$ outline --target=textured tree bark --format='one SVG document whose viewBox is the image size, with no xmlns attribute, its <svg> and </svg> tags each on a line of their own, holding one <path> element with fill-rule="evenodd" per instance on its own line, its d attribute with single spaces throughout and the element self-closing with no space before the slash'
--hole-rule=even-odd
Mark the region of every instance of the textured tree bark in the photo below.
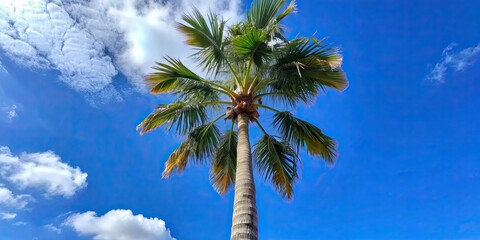
<svg viewBox="0 0 480 240">
<path fill-rule="evenodd" d="M 253 176 L 252 163 L 252 157 L 249 136 L 249 119 L 248 115 L 244 113 L 240 113 L 237 118 L 238 130 L 237 159 L 237 163 L 235 181 L 235 185 L 234 202 L 231 235 L 231 240 L 257 240 L 258 237 L 256 198 L 256 193 Z"/>
</svg>

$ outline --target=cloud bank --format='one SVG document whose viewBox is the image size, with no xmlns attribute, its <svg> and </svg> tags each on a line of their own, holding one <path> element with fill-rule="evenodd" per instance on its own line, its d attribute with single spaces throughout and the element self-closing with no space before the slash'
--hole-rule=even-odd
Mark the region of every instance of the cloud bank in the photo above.
<svg viewBox="0 0 480 240">
<path fill-rule="evenodd" d="M 436 83 L 444 83 L 446 74 L 449 70 L 455 72 L 463 71 L 467 69 L 466 68 L 475 63 L 475 62 L 480 56 L 480 43 L 476 46 L 468 48 L 463 49 L 459 51 L 455 51 L 456 43 L 452 43 L 446 47 L 442 53 L 440 61 L 435 65 L 433 69 L 424 79 Z"/>
<path fill-rule="evenodd" d="M 61 81 L 77 91 L 92 96 L 101 95 L 100 101 L 116 100 L 121 102 L 121 82 L 114 77 L 120 72 L 128 78 L 129 87 L 141 91 L 145 88 L 142 82 L 143 77 L 153 65 L 155 61 L 159 61 L 166 54 L 184 59 L 192 53 L 183 43 L 184 38 L 175 29 L 175 21 L 180 20 L 182 13 L 189 11 L 195 6 L 205 13 L 210 9 L 221 14 L 232 23 L 240 19 L 240 0 L 185 0 L 169 1 L 147 0 L 127 0 L 123 1 L 107 0 L 93 0 L 89 1 L 77 0 L 66 1 L 54 0 L 5 0 L 0 3 L 0 49 L 16 63 L 30 68 L 39 69 L 57 70 Z"/>
<path fill-rule="evenodd" d="M 83 188 L 87 185 L 87 178 L 88 174 L 81 171 L 79 167 L 74 168 L 62 162 L 60 157 L 54 153 L 50 151 L 39 153 L 23 153 L 18 156 L 14 156 L 8 147 L 0 147 L 0 173 L 3 178 L 12 183 L 21 190 L 28 188 L 35 188 L 43 191 L 46 196 L 53 196 L 57 195 L 67 197 L 71 197 L 79 190 Z"/>
<path fill-rule="evenodd" d="M 92 236 L 96 240 L 128 240 L 132 239 L 141 240 L 174 240 L 166 226 L 163 220 L 156 218 L 147 218 L 140 214 L 134 216 L 131 210 L 117 209 L 119 210 L 112 210 L 101 216 L 97 216 L 96 212 L 89 211 L 89 212 L 73 214 L 66 220 L 64 224 L 73 228 L 79 235 Z"/>
</svg>

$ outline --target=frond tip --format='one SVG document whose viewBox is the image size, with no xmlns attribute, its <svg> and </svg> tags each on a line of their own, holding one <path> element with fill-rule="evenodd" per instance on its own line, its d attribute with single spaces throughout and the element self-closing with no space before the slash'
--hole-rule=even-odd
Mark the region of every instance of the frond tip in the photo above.
<svg viewBox="0 0 480 240">
<path fill-rule="evenodd" d="M 280 112 L 274 115 L 274 119 L 273 123 L 279 130 L 283 138 L 289 142 L 294 146 L 298 148 L 306 146 L 308 152 L 312 155 L 321 156 L 326 162 L 331 163 L 335 162 L 337 155 L 337 145 L 336 141 L 326 135 L 317 127 L 310 123 L 295 117 L 289 112 L 285 111 L 286 112 Z"/>
<path fill-rule="evenodd" d="M 279 141 L 274 137 L 269 135 L 265 135 L 255 146 L 254 154 L 257 166 L 260 172 L 265 178 L 267 181 L 271 182 L 275 190 L 277 190 L 283 198 L 290 199 L 293 197 L 293 185 L 298 180 L 297 165 L 300 161 L 298 156 L 294 149 L 292 149 L 289 143 L 285 141 Z"/>
<path fill-rule="evenodd" d="M 218 144 L 218 140 L 220 137 L 220 130 L 212 123 L 208 123 L 210 124 L 205 124 L 194 129 L 189 133 L 187 139 L 171 154 L 166 162 L 164 171 L 162 175 L 163 178 L 168 178 L 175 169 L 179 172 L 183 171 L 187 165 L 189 159 L 193 159 L 197 161 L 197 162 L 201 162 L 211 157 L 215 151 Z"/>
<path fill-rule="evenodd" d="M 185 141 L 175 150 L 173 152 L 169 157 L 165 164 L 164 170 L 162 174 L 162 178 L 166 178 L 170 177 L 171 174 L 174 169 L 177 169 L 178 172 L 182 172 L 185 168 L 187 164 L 189 156 L 190 156 L 190 150 L 188 144 L 190 143 L 187 141 Z"/>
</svg>

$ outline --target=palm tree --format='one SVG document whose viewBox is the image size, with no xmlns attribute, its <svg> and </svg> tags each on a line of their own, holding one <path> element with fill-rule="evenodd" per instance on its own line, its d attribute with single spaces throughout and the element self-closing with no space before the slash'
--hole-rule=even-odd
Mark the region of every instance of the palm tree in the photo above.
<svg viewBox="0 0 480 240">
<path fill-rule="evenodd" d="M 286 5 L 285 0 L 255 0 L 246 14 L 246 20 L 227 27 L 221 16 L 211 12 L 205 17 L 197 9 L 184 16 L 176 28 L 186 36 L 186 43 L 194 48 L 196 60 L 210 78 L 202 77 L 186 67 L 181 61 L 167 56 L 162 63 L 157 63 L 154 72 L 145 78 L 152 94 L 171 93 L 176 99 L 173 103 L 159 105 L 138 127 L 143 134 L 161 126 L 187 137 L 166 160 L 163 177 L 168 178 L 174 170 L 182 172 L 189 163 L 209 163 L 211 168 L 211 181 L 215 189 L 223 195 L 234 185 L 234 204 L 231 234 L 231 239 L 258 239 L 256 196 L 253 173 L 254 168 L 265 178 L 284 199 L 293 198 L 293 185 L 298 179 L 298 167 L 301 162 L 297 152 L 304 148 L 311 156 L 320 157 L 330 164 L 336 160 L 336 142 L 311 123 L 297 118 L 290 111 L 273 108 L 270 104 L 279 103 L 286 109 L 292 109 L 299 103 L 309 103 L 328 87 L 338 90 L 344 90 L 348 84 L 344 73 L 340 67 L 342 60 L 338 48 L 326 45 L 324 40 L 302 37 L 289 40 L 284 36 L 284 28 L 280 23 L 286 16 L 297 10 L 295 0 Z M 269 134 L 260 122 L 259 107 L 273 112 L 273 124 L 279 136 Z M 258 126 L 263 135 L 253 147 L 253 155 L 250 143 L 249 129 L 251 125 Z M 224 133 L 216 125 L 217 121 L 224 119 L 232 123 Z M 216 113 L 220 114 L 214 118 L 208 117 Z"/>
</svg>

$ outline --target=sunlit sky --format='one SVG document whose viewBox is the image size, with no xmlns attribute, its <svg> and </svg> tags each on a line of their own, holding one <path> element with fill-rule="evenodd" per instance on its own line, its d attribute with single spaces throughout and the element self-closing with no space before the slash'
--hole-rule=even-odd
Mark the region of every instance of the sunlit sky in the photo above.
<svg viewBox="0 0 480 240">
<path fill-rule="evenodd" d="M 191 67 L 198 70 L 182 37 L 174 28 L 174 21 L 194 6 L 206 13 L 210 7 L 232 23 L 242 19 L 249 1 L 204 0 L 158 1 L 148 0 L 70 0 L 0 0 L 0 240 L 113 239 L 229 239 L 234 193 L 220 196 L 209 183 L 208 166 L 190 165 L 183 174 L 176 174 L 169 179 L 161 179 L 164 162 L 183 138 L 160 129 L 140 137 L 135 128 L 156 104 L 172 100 L 166 96 L 152 96 L 146 93 L 142 80 L 152 65 L 166 54 L 182 59 Z M 293 110 L 297 116 L 312 122 L 339 142 L 339 159 L 332 167 L 301 152 L 303 163 L 301 179 L 295 186 L 295 197 L 290 201 L 284 200 L 256 174 L 260 239 L 480 239 L 480 112 L 480 14 L 480 2 L 474 0 L 452 1 L 298 0 L 298 12 L 285 20 L 289 38 L 304 36 L 328 37 L 328 42 L 341 47 L 344 57 L 343 67 L 350 82 L 349 88 L 342 92 L 329 91 L 310 104 Z M 251 139 L 255 142 L 260 137 L 254 129 Z M 265 123 L 271 120 L 270 115 L 261 113 Z"/>
</svg>

